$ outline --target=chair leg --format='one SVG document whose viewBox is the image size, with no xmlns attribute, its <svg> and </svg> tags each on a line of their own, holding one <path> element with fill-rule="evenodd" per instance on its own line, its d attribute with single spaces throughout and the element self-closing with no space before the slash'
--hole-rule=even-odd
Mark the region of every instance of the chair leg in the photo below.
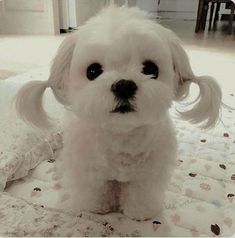
<svg viewBox="0 0 235 238">
<path fill-rule="evenodd" d="M 197 34 L 200 30 L 201 23 L 202 19 L 203 8 L 204 4 L 204 0 L 199 0 L 198 9 L 197 15 L 197 19 L 196 24 L 195 31 Z"/>
<path fill-rule="evenodd" d="M 216 24 L 219 19 L 219 13 L 221 5 L 222 4 L 218 2 L 216 6 L 216 10 L 213 24 L 213 30 L 216 30 Z"/>
<path fill-rule="evenodd" d="M 214 11 L 214 7 L 215 3 L 213 2 L 211 3 L 210 12 L 209 25 L 208 31 L 209 30 L 210 32 L 211 28 L 212 22 Z"/>
<path fill-rule="evenodd" d="M 232 3 L 231 6 L 231 10 L 229 24 L 229 34 L 231 34 L 233 30 L 233 23 L 235 8 L 235 4 Z"/>
<path fill-rule="evenodd" d="M 207 15 L 209 6 L 209 4 L 207 1 L 204 5 L 203 10 L 202 24 L 202 28 L 203 32 L 205 29 L 207 19 Z"/>
</svg>

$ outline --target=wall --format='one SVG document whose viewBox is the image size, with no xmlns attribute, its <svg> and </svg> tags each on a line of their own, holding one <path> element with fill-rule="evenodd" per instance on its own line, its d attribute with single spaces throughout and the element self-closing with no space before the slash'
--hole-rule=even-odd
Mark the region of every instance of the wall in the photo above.
<svg viewBox="0 0 235 238">
<path fill-rule="evenodd" d="M 106 0 L 76 0 L 76 7 L 77 21 L 77 25 L 79 26 L 84 24 L 88 19 L 94 15 L 104 6 L 105 6 L 108 1 Z"/>
<path fill-rule="evenodd" d="M 162 0 L 160 1 L 159 10 L 159 15 L 164 18 L 179 19 L 183 19 L 192 20 L 196 19 L 197 13 L 198 4 L 198 0 Z"/>
<path fill-rule="evenodd" d="M 2 16 L 3 12 L 3 0 L 0 0 L 0 16 Z"/>
<path fill-rule="evenodd" d="M 119 5 L 120 6 L 124 5 L 125 4 L 125 0 L 114 0 L 115 4 Z M 128 6 L 132 7 L 130 6 L 135 6 L 136 4 L 136 0 L 127 0 L 127 1 Z"/>
<path fill-rule="evenodd" d="M 155 17 L 157 17 L 158 13 L 157 15 L 158 5 L 158 0 L 137 0 L 136 3 L 137 6 L 143 10 L 144 10 L 150 13 L 150 16 Z"/>
<path fill-rule="evenodd" d="M 76 8 L 77 20 L 77 24 L 78 26 L 84 24 L 89 18 L 93 16 L 97 13 L 105 6 L 109 4 L 111 2 L 108 0 L 76 0 Z M 115 4 L 120 6 L 124 4 L 125 2 L 125 0 L 114 0 Z M 135 6 L 136 4 L 136 0 L 128 0 L 128 5 L 131 6 Z"/>
<path fill-rule="evenodd" d="M 0 33 L 9 34 L 59 34 L 59 25 L 58 4 L 57 0 L 49 0 L 51 1 L 45 0 L 5 0 L 0 3 L 2 6 L 2 13 L 0 16 Z"/>
</svg>

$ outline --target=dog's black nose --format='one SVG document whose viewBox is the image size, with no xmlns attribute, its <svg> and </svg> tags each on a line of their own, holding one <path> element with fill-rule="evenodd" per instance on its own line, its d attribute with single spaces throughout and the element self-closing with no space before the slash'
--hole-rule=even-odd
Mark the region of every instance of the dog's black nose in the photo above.
<svg viewBox="0 0 235 238">
<path fill-rule="evenodd" d="M 115 83 L 111 86 L 111 90 L 117 98 L 124 99 L 132 99 L 136 93 L 136 92 L 138 88 L 135 82 L 131 80 L 129 80 L 121 79 L 121 80 Z"/>
</svg>

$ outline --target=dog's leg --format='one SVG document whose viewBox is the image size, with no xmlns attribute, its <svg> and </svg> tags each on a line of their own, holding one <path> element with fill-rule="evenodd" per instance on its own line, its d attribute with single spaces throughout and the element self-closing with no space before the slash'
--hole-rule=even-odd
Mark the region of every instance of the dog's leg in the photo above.
<svg viewBox="0 0 235 238">
<path fill-rule="evenodd" d="M 138 220 L 146 220 L 157 216 L 161 216 L 161 213 L 164 201 L 164 197 L 171 175 L 172 171 L 174 167 L 174 158 L 170 152 L 167 159 L 166 155 L 161 157 L 162 161 L 159 158 L 159 163 L 154 163 L 151 165 L 136 173 L 136 179 L 131 181 L 123 186 L 122 189 L 120 203 L 124 214 L 133 219 Z"/>
<path fill-rule="evenodd" d="M 125 186 L 122 191 L 121 202 L 121 209 L 125 215 L 131 218 L 131 219 L 140 220 L 147 220 L 153 218 L 158 215 L 161 211 L 162 210 L 164 194 L 164 190 L 162 189 L 157 188 L 157 184 L 145 184 L 151 182 L 149 181 L 144 180 L 142 181 L 138 181 L 132 182 Z"/>
<path fill-rule="evenodd" d="M 94 145 L 98 144 L 98 139 L 94 136 L 97 134 L 95 129 L 89 127 L 89 125 L 80 121 L 74 120 L 66 131 L 64 139 L 64 147 L 62 152 L 64 176 L 62 180 L 71 195 L 71 203 L 72 210 L 76 213 L 83 211 L 87 211 L 104 214 L 112 211 L 111 196 L 110 188 L 106 173 L 107 169 L 103 163 L 102 157 L 103 153 Z"/>
<path fill-rule="evenodd" d="M 112 212 L 113 208 L 112 199 L 112 195 L 108 181 L 100 180 L 94 177 L 94 179 L 90 179 L 87 181 L 82 181 L 82 183 L 76 183 L 76 187 L 74 187 L 74 188 L 73 195 L 74 193 L 72 204 L 73 202 L 73 207 L 74 211 L 87 211 L 99 214 L 105 214 L 111 212 Z"/>
<path fill-rule="evenodd" d="M 108 190 L 108 194 L 109 200 L 110 198 L 112 212 L 119 212 L 120 210 L 120 199 L 121 187 L 121 183 L 115 180 L 111 180 L 113 181 L 108 181 L 109 191 Z"/>
</svg>

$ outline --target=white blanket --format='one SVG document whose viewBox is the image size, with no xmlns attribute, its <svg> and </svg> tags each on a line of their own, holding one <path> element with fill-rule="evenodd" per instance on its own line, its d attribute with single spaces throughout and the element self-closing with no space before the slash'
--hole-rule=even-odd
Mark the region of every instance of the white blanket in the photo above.
<svg viewBox="0 0 235 238">
<path fill-rule="evenodd" d="M 14 77 L 5 81 L 0 81 L 0 191 L 3 191 L 7 181 L 14 180 L 26 176 L 29 170 L 37 166 L 42 161 L 51 157 L 54 149 L 62 146 L 61 137 L 56 136 L 61 130 L 61 126 L 60 124 L 63 117 L 63 107 L 57 103 L 53 97 L 50 91 L 46 92 L 46 98 L 47 102 L 46 109 L 55 116 L 55 128 L 49 132 L 41 131 L 31 127 L 20 120 L 16 114 L 13 101 L 16 93 L 23 84 L 31 80 L 45 80 L 48 76 L 48 68 L 42 68 L 31 72 Z"/>
<path fill-rule="evenodd" d="M 104 216 L 100 216 L 91 214 L 83 214 L 79 221 L 75 222 L 71 216 L 54 210 L 58 196 L 58 191 L 62 188 L 58 180 L 57 182 L 56 166 L 58 154 L 61 147 L 61 140 L 62 134 L 56 134 L 57 138 L 53 148 L 54 154 L 51 158 L 51 150 L 44 154 L 48 155 L 32 165 L 25 170 L 26 172 L 21 174 L 23 178 L 19 179 L 8 185 L 4 193 L 0 197 L 0 209 L 6 209 L 8 202 L 14 200 L 16 205 L 13 209 L 19 219 L 16 220 L 9 217 L 15 213 L 3 212 L 8 219 L 0 219 L 0 235 L 21 235 L 25 233 L 32 236 L 36 234 L 43 236 L 49 232 L 50 236 L 66 236 L 71 235 L 76 236 L 80 235 L 97 236 L 105 235 L 112 236 L 120 235 L 139 236 L 156 236 L 163 235 L 168 227 L 172 236 L 232 236 L 235 232 L 235 116 L 234 118 L 235 111 L 223 110 L 223 115 L 222 119 L 224 124 L 220 123 L 216 128 L 210 131 L 204 132 L 185 122 L 175 118 L 175 122 L 178 134 L 179 147 L 178 166 L 172 177 L 171 183 L 167 191 L 167 197 L 164 206 L 164 217 L 157 217 L 152 220 L 141 222 L 136 222 L 131 220 L 120 214 L 109 214 Z M 235 96 L 229 93 L 225 94 L 225 101 L 230 103 L 231 106 L 235 107 Z M 31 213 L 20 212 L 22 202 L 30 207 Z M 66 194 L 62 197 L 63 202 L 69 202 L 70 194 Z M 36 222 L 39 220 L 45 220 L 44 227 Z M 34 232 L 37 226 L 41 227 L 41 231 Z M 36 168 L 29 172 L 28 168 L 32 168 L 36 166 Z M 47 144 L 51 146 L 51 142 L 47 140 Z M 30 205 L 30 203 L 39 205 L 37 206 Z M 7 200 L 5 196 L 11 196 Z"/>
</svg>

